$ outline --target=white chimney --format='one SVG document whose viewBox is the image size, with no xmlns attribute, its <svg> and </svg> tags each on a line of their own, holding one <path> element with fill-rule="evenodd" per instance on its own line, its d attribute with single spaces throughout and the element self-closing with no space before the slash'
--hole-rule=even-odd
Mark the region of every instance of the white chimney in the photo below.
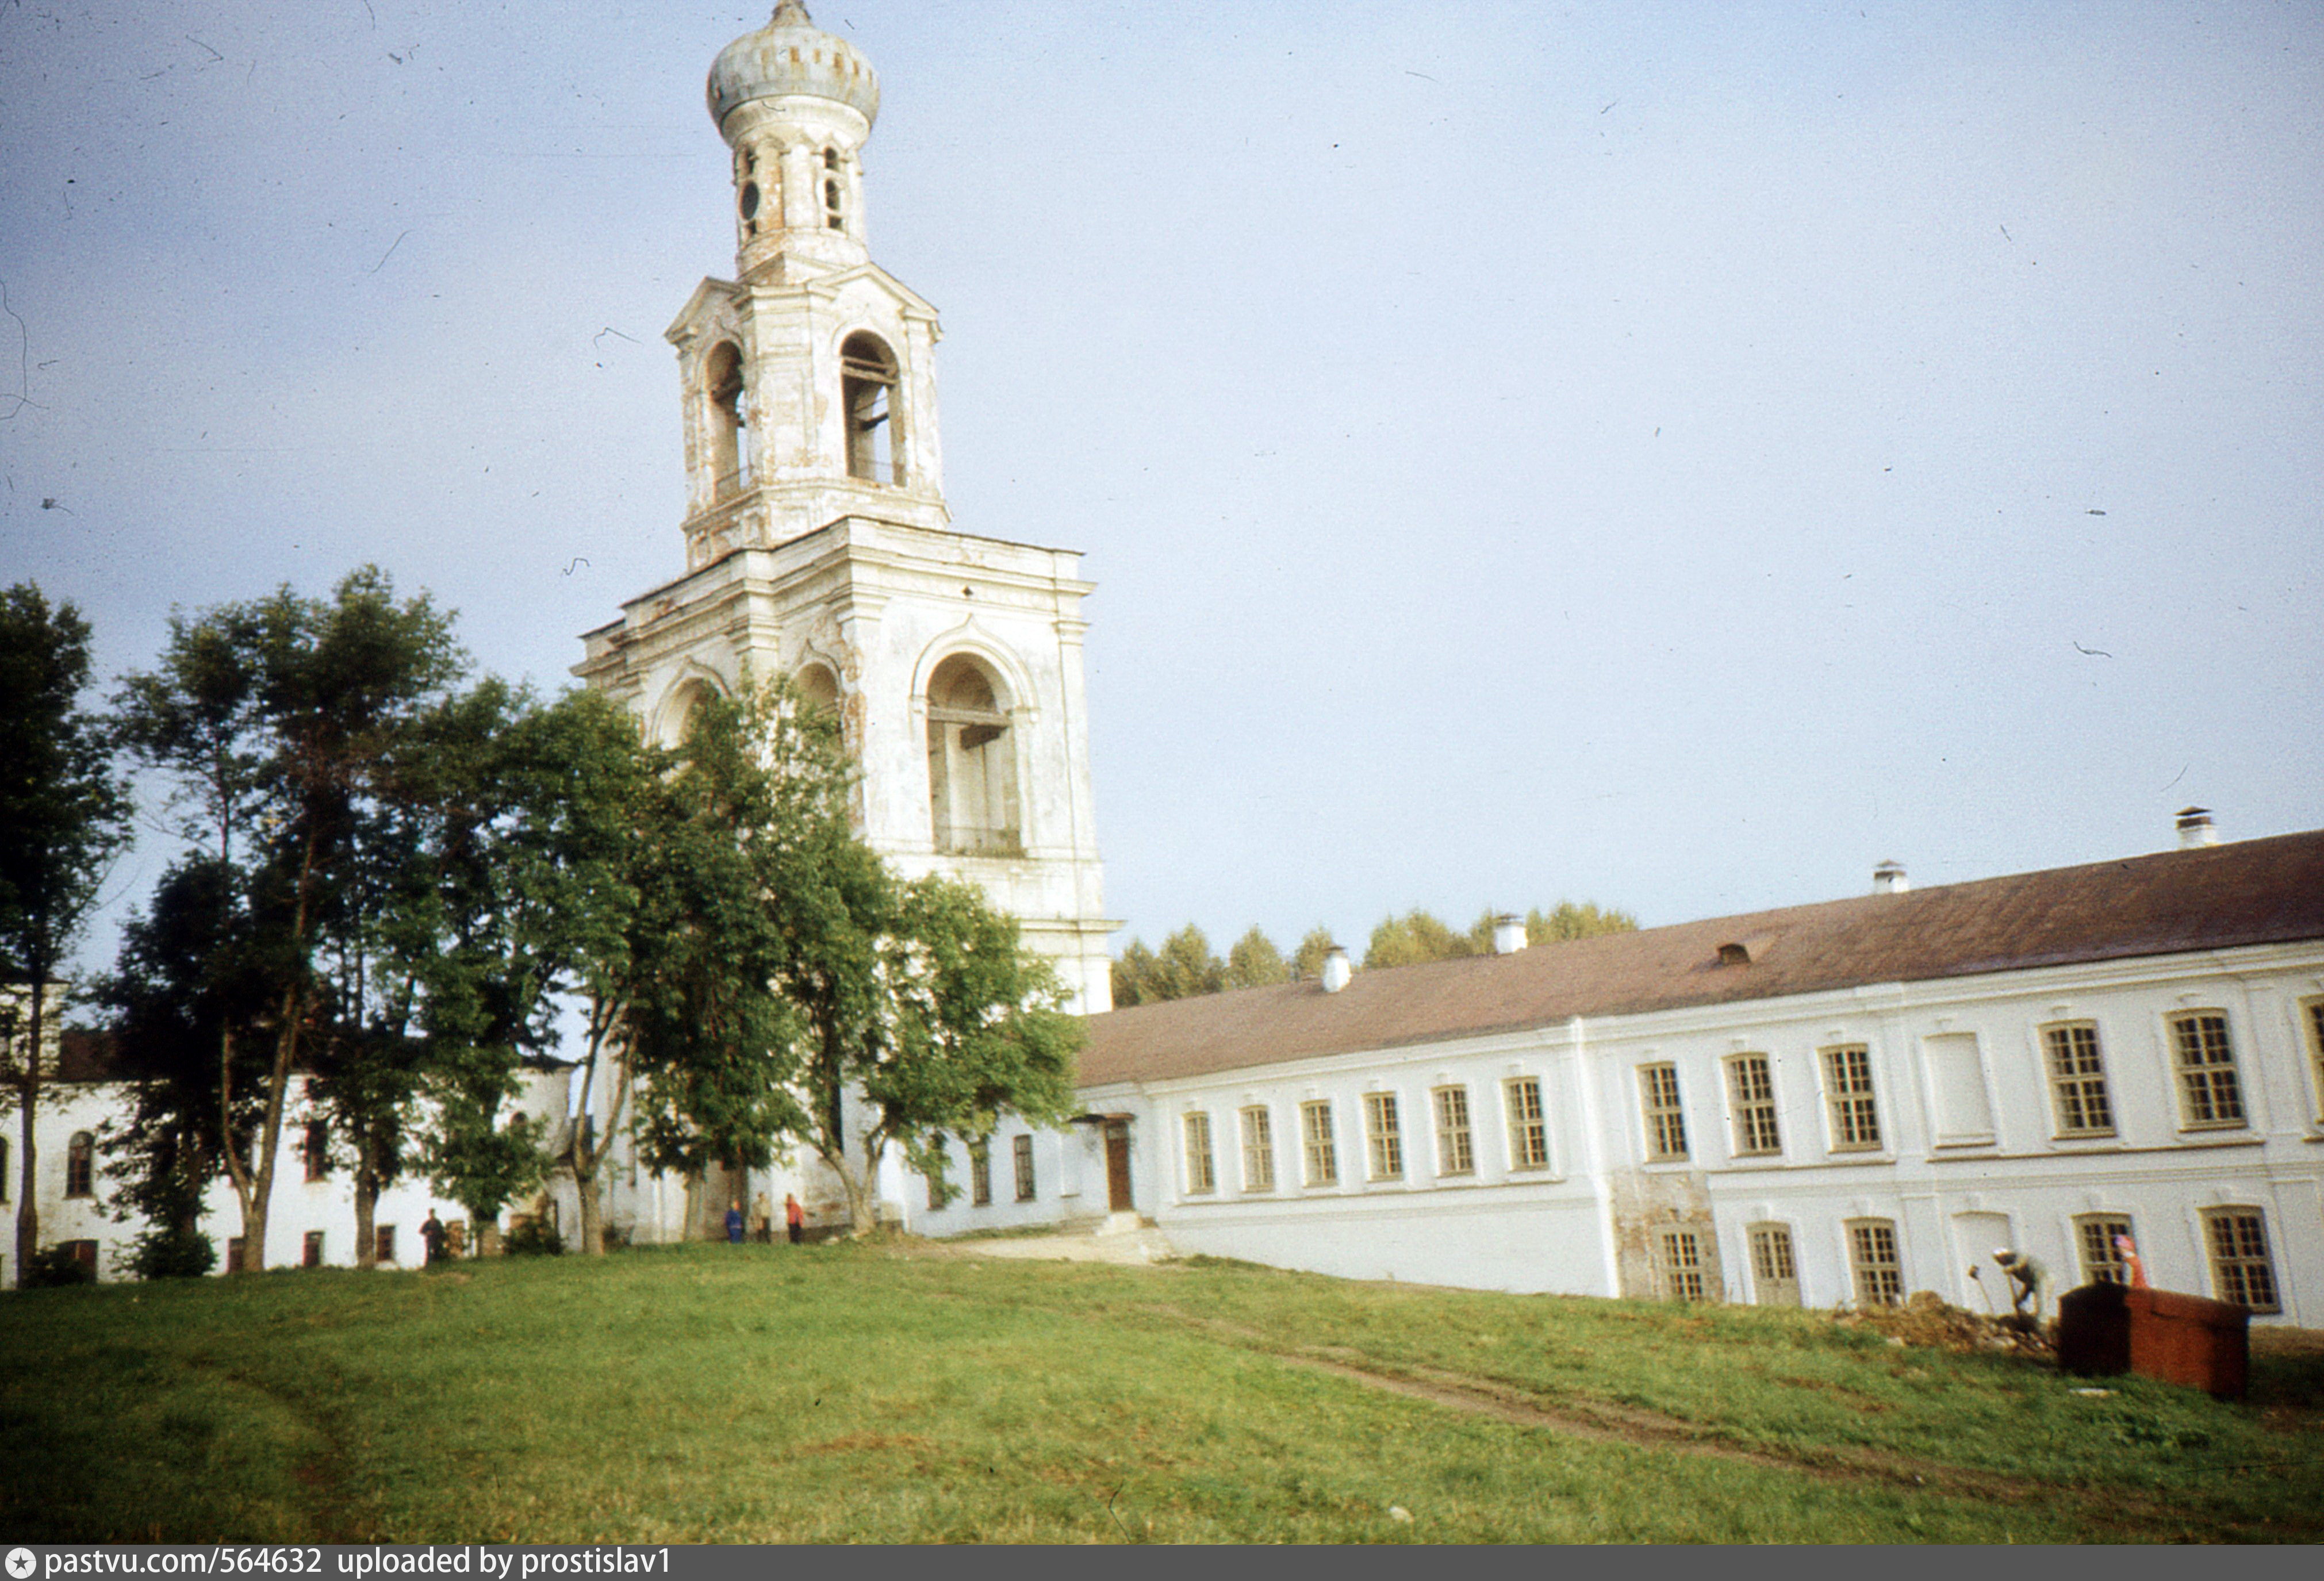
<svg viewBox="0 0 2324 1581">
<path fill-rule="evenodd" d="M 2180 849 L 2193 849 L 2219 844 L 2219 838 L 2208 809 L 2190 805 L 2177 813 L 2176 823 Z"/>
<path fill-rule="evenodd" d="M 1492 930 L 1492 952 L 1496 955 L 1512 954 L 1525 949 L 1529 942 L 1524 920 L 1514 914 L 1501 914 L 1494 917 Z"/>
<path fill-rule="evenodd" d="M 1321 971 L 1321 984 L 1326 993 L 1337 993 L 1346 987 L 1351 979 L 1353 970 L 1345 949 L 1333 943 L 1328 949 Z"/>
<path fill-rule="evenodd" d="M 1877 894 L 1902 893 L 1910 890 L 1910 882 L 1904 866 L 1892 859 L 1884 861 L 1876 868 L 1873 877 L 1873 893 Z"/>
</svg>

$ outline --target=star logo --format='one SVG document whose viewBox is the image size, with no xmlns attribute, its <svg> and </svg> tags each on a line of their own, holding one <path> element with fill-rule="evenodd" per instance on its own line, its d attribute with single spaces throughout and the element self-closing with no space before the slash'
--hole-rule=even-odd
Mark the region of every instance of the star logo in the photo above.
<svg viewBox="0 0 2324 1581">
<path fill-rule="evenodd" d="M 25 1581 L 32 1576 L 37 1567 L 37 1558 L 30 1549 L 17 1546 L 8 1552 L 5 1561 L 7 1575 L 14 1581 Z"/>
</svg>

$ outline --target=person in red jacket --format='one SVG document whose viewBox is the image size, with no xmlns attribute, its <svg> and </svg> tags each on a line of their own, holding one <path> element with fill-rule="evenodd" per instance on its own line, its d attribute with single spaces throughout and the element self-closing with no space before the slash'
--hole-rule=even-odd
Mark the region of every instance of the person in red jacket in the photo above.
<svg viewBox="0 0 2324 1581">
<path fill-rule="evenodd" d="M 803 1241 L 804 1228 L 804 1209 L 795 1194 L 787 1194 L 785 1208 L 788 1238 L 791 1244 L 798 1245 Z"/>
</svg>

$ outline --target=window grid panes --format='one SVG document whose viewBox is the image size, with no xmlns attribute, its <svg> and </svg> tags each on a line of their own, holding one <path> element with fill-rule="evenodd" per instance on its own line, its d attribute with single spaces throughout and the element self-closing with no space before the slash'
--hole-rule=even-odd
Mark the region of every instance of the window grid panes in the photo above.
<svg viewBox="0 0 2324 1581">
<path fill-rule="evenodd" d="M 315 1121 L 306 1125 L 302 1145 L 302 1152 L 306 1181 L 316 1181 L 327 1178 L 329 1168 L 328 1133 L 327 1123 Z"/>
<path fill-rule="evenodd" d="M 1191 1195 L 1214 1192 L 1216 1186 L 1214 1161 L 1213 1153 L 1210 1117 L 1206 1112 L 1192 1112 L 1183 1116 L 1186 1191 Z"/>
<path fill-rule="evenodd" d="M 1337 1183 L 1336 1150 L 1331 1103 L 1328 1099 L 1305 1102 L 1301 1106 L 1302 1133 L 1306 1185 L 1322 1186 Z"/>
<path fill-rule="evenodd" d="M 1013 1139 L 1012 1146 L 1015 1178 L 1016 1200 L 1020 1202 L 1034 1200 L 1038 1192 L 1035 1172 L 1033 1138 L 1028 1135 L 1020 1135 Z"/>
<path fill-rule="evenodd" d="M 2096 1026 L 2088 1023 L 2052 1026 L 2043 1034 L 2060 1135 L 2111 1135 L 2114 1126 Z"/>
<path fill-rule="evenodd" d="M 989 1206 L 991 1201 L 991 1176 L 988 1143 L 975 1140 L 968 1144 L 970 1168 L 972 1205 L 978 1207 Z"/>
<path fill-rule="evenodd" d="M 67 1151 L 65 1195 L 72 1198 L 93 1196 L 94 1153 L 94 1135 L 86 1131 L 72 1135 Z"/>
<path fill-rule="evenodd" d="M 2096 1214 L 2078 1218 L 2075 1222 L 2084 1283 L 2107 1283 L 2126 1285 L 2129 1282 L 2127 1263 L 2119 1243 L 2131 1237 L 2131 1221 L 2124 1216 Z"/>
<path fill-rule="evenodd" d="M 2184 1124 L 2190 1127 L 2242 1126 L 2246 1120 L 2226 1016 L 2218 1012 L 2200 1012 L 2172 1017 L 2172 1025 L 2180 1077 Z"/>
<path fill-rule="evenodd" d="M 1663 1236 L 1665 1290 L 1669 1299 L 1701 1302 L 1707 1295 L 1697 1233 L 1692 1231 L 1670 1231 Z"/>
<path fill-rule="evenodd" d="M 1246 1191 L 1271 1190 L 1276 1183 L 1269 1110 L 1262 1105 L 1244 1108 L 1240 1115 L 1243 1163 L 1243 1187 Z"/>
<path fill-rule="evenodd" d="M 2257 1312 L 2273 1312 L 2281 1309 L 2262 1213 L 2254 1208 L 2233 1208 L 2214 1210 L 2205 1215 L 2218 1299 L 2240 1304 Z"/>
<path fill-rule="evenodd" d="M 1763 1054 L 1748 1054 L 1736 1057 L 1728 1063 L 1736 1135 L 1736 1149 L 1738 1155 L 1768 1155 L 1781 1153 L 1781 1143 L 1769 1058 Z"/>
<path fill-rule="evenodd" d="M 1823 1050 L 1828 1093 L 1834 1150 L 1863 1150 L 1877 1148 L 1881 1144 L 1868 1046 L 1856 1043 Z"/>
<path fill-rule="evenodd" d="M 1508 1080 L 1504 1088 L 1509 1128 L 1510 1168 L 1521 1171 L 1547 1169 L 1549 1163 L 1545 1109 L 1539 1080 L 1531 1076 Z"/>
<path fill-rule="evenodd" d="M 1394 1093 L 1378 1092 L 1365 1094 L 1364 1105 L 1370 1180 L 1392 1180 L 1402 1178 L 1403 1165 L 1397 1101 Z"/>
<path fill-rule="evenodd" d="M 1903 1282 L 1896 1236 L 1892 1221 L 1874 1219 L 1851 1221 L 1849 1229 L 1858 1301 L 1862 1305 L 1895 1305 L 1902 1299 Z"/>
<path fill-rule="evenodd" d="M 306 1232 L 302 1250 L 302 1266 L 309 1268 L 318 1268 L 324 1265 L 325 1256 L 325 1231 L 317 1230 Z"/>
<path fill-rule="evenodd" d="M 2317 1117 L 2324 1120 L 2324 998 L 2307 1001 L 2303 1008 L 2310 1047 Z"/>
<path fill-rule="evenodd" d="M 1752 1227 L 1748 1238 L 1755 1278 L 1762 1286 L 1795 1282 L 1797 1275 L 1792 1239 L 1789 1229 L 1782 1226 L 1764 1225 Z"/>
<path fill-rule="evenodd" d="M 1460 1085 L 1436 1088 L 1432 1094 L 1435 1119 L 1438 1165 L 1440 1175 L 1463 1175 L 1474 1173 L 1473 1143 L 1471 1129 L 1467 1089 Z"/>
<path fill-rule="evenodd" d="M 1649 1161 L 1681 1160 L 1689 1156 L 1675 1065 L 1664 1063 L 1641 1066 L 1639 1071 Z"/>
</svg>

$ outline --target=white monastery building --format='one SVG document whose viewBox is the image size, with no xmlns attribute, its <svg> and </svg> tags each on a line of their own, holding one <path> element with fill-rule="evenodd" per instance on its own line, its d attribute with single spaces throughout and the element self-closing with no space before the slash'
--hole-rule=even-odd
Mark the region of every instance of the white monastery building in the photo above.
<svg viewBox="0 0 2324 1581">
<path fill-rule="evenodd" d="M 768 25 L 731 43 L 710 72 L 709 108 L 733 155 L 737 277 L 701 284 L 674 322 L 686 435 L 685 572 L 587 636 L 578 676 L 624 699 L 656 739 L 675 742 L 699 699 L 778 675 L 836 709 L 861 768 L 861 831 L 906 875 L 942 872 L 978 883 L 1056 966 L 1089 1019 L 1078 1119 L 1056 1132 L 1012 1122 L 959 1148 L 948 1205 L 892 1160 L 881 1185 L 883 1218 L 933 1236 L 1017 1226 L 1148 1225 L 1174 1247 L 1335 1274 L 1520 1291 L 1786 1304 L 1892 1301 L 1922 1289 L 1978 1311 L 2007 1302 L 1995 1248 L 2030 1252 L 2055 1290 L 2126 1274 L 2116 1238 L 2132 1237 L 2154 1284 L 2243 1302 L 2263 1320 L 2324 1327 L 2324 832 L 2221 844 L 2200 809 L 2182 813 L 2179 849 L 2084 867 L 1913 890 L 1892 864 L 1860 897 L 1526 949 L 1522 927 L 1502 928 L 1491 955 L 1359 974 L 1337 953 L 1318 979 L 1113 1011 L 1087 748 L 1077 555 L 955 529 L 943 496 L 934 308 L 870 259 L 862 156 L 880 101 L 865 57 L 785 0 Z M 715 1233 L 725 1202 L 800 1195 L 819 1225 L 844 1221 L 836 1188 L 815 1164 L 687 1183 L 616 1163 L 605 1198 L 615 1235 L 641 1243 Z M 91 1185 L 88 1145 L 120 1098 L 86 1068 L 46 1110 L 42 1214 L 50 1239 L 110 1243 Z M 273 1261 L 352 1261 L 346 1186 L 323 1174 L 278 1190 Z M 407 1187 L 381 1205 L 405 1262 L 420 1199 Z M 550 1115 L 604 1101 L 548 1079 L 525 1101 Z"/>
</svg>

